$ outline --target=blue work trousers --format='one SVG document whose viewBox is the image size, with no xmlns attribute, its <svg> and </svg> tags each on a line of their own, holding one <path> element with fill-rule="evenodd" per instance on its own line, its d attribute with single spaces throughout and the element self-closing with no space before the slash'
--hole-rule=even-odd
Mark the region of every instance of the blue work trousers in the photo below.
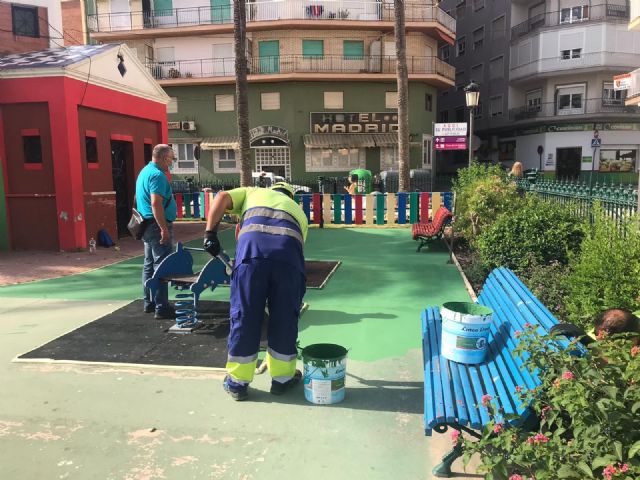
<svg viewBox="0 0 640 480">
<path fill-rule="evenodd" d="M 145 282 L 152 277 L 155 271 L 163 259 L 173 251 L 173 231 L 171 222 L 168 225 L 170 236 L 170 241 L 164 244 L 160 244 L 161 234 L 160 229 L 157 223 L 153 222 L 147 226 L 143 235 L 142 239 L 144 243 L 144 261 L 142 274 L 143 294 L 143 298 L 145 307 L 154 303 L 156 312 L 167 311 L 170 307 L 168 297 L 168 284 L 162 281 L 154 299 L 150 289 L 145 286 Z"/>
</svg>

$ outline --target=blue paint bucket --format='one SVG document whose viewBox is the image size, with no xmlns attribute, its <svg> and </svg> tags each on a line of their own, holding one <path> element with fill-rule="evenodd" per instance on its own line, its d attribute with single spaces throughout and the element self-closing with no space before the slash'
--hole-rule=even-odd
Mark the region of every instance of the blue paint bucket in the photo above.
<svg viewBox="0 0 640 480">
<path fill-rule="evenodd" d="M 345 381 L 347 349 L 339 345 L 323 343 L 310 345 L 304 348 L 301 353 L 304 366 L 304 392 L 306 400 L 315 404 L 332 404 L 342 402 L 345 396 Z"/>
<path fill-rule="evenodd" d="M 492 310 L 484 306 L 468 302 L 446 302 L 440 310 L 442 325 L 441 353 L 445 358 L 459 363 L 472 364 L 482 363 L 486 358 L 488 347 L 488 340 L 492 319 Z"/>
</svg>

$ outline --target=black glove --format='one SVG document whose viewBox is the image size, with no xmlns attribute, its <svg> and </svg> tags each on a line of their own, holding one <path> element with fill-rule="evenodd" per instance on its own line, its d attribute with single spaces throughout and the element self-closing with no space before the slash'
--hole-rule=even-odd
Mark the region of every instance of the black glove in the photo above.
<svg viewBox="0 0 640 480">
<path fill-rule="evenodd" d="M 216 232 L 215 231 L 207 230 L 204 236 L 204 242 L 203 246 L 205 251 L 209 253 L 211 256 L 215 257 L 219 255 L 221 251 L 221 245 Z"/>
</svg>

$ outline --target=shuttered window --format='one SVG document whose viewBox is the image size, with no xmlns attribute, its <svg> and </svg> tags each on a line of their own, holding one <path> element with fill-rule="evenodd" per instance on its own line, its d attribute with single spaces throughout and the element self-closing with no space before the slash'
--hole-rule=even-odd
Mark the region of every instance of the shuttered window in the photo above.
<svg viewBox="0 0 640 480">
<path fill-rule="evenodd" d="M 323 40 L 303 40 L 303 58 L 322 58 L 324 54 L 324 44 Z"/>
<path fill-rule="evenodd" d="M 324 108 L 329 109 L 343 109 L 343 92 L 339 92 L 324 92 Z"/>
<path fill-rule="evenodd" d="M 261 110 L 280 110 L 280 92 L 270 92 L 268 93 L 261 93 Z"/>
<path fill-rule="evenodd" d="M 157 16 L 170 16 L 173 14 L 172 9 L 173 9 L 172 0 L 154 0 L 153 4 L 154 8 L 154 14 Z"/>
<path fill-rule="evenodd" d="M 343 55 L 344 59 L 361 60 L 364 58 L 364 41 L 357 41 L 345 40 L 343 43 Z"/>
<path fill-rule="evenodd" d="M 215 111 L 235 111 L 234 95 L 230 94 L 223 94 L 221 95 L 215 95 Z"/>
</svg>

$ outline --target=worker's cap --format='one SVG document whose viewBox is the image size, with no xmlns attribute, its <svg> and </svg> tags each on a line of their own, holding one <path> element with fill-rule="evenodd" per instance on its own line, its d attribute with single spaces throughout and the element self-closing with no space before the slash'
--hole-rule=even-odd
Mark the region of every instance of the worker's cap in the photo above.
<svg viewBox="0 0 640 480">
<path fill-rule="evenodd" d="M 290 184 L 289 183 L 280 181 L 275 183 L 271 186 L 271 189 L 277 191 L 286 195 L 293 199 L 294 195 L 294 191 Z"/>
</svg>

